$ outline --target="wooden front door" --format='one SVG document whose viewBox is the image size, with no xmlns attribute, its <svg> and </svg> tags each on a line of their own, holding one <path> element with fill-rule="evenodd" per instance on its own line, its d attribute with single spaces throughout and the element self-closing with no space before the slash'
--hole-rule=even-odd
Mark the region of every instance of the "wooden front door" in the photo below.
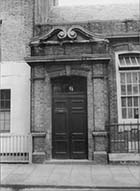
<svg viewBox="0 0 140 191">
<path fill-rule="evenodd" d="M 53 154 L 53 158 L 58 159 L 87 159 L 87 118 L 86 85 L 86 79 L 81 77 L 60 77 L 62 78 L 57 78 L 53 80 L 52 79 L 53 92 L 52 123 L 53 127 L 52 132 L 52 145 L 53 149 L 52 154 Z"/>
</svg>

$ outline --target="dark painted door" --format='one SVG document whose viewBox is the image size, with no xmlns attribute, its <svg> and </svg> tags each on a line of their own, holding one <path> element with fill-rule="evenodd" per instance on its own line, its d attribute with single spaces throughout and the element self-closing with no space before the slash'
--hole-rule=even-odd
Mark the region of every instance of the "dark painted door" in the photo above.
<svg viewBox="0 0 140 191">
<path fill-rule="evenodd" d="M 53 87 L 53 97 L 52 122 L 53 127 L 52 132 L 52 136 L 53 158 L 60 159 L 86 159 L 87 157 L 87 118 L 86 85 L 86 80 L 85 78 L 73 77 L 63 77 L 55 79 L 52 81 Z"/>
</svg>

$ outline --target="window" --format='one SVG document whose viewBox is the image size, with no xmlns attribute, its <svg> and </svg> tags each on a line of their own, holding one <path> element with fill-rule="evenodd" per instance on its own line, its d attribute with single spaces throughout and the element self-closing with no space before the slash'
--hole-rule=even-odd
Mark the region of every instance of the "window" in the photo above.
<svg viewBox="0 0 140 191">
<path fill-rule="evenodd" d="M 58 94 L 63 93 L 61 94 L 69 93 L 69 94 L 71 93 L 86 92 L 86 81 L 84 77 L 80 77 L 76 76 L 69 77 L 63 76 L 64 77 L 60 77 L 53 79 L 53 84 L 52 89 L 53 87 L 53 92 L 54 94 Z"/>
<path fill-rule="evenodd" d="M 10 90 L 8 89 L 4 89 L 0 90 L 0 132 L 9 132 L 10 130 L 10 99 L 11 95 L 10 94 Z"/>
<path fill-rule="evenodd" d="M 140 117 L 140 54 L 137 54 L 133 53 L 131 54 L 123 54 L 119 55 L 118 60 L 118 69 L 119 73 L 118 78 L 118 90 L 119 98 L 118 102 L 119 116 L 120 120 L 130 120 L 130 121 L 134 120 L 138 120 Z"/>
</svg>

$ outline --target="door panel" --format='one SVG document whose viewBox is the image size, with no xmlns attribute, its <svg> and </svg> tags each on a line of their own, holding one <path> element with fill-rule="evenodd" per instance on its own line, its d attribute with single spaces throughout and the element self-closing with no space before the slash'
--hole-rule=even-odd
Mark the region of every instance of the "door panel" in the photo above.
<svg viewBox="0 0 140 191">
<path fill-rule="evenodd" d="M 74 159 L 87 159 L 87 154 L 85 152 L 85 148 L 86 142 L 83 138 L 82 140 L 80 139 L 75 139 L 77 140 L 72 139 L 72 143 L 71 154 L 71 158 Z"/>
<path fill-rule="evenodd" d="M 84 99 L 72 99 L 71 102 L 72 107 L 71 108 L 71 142 L 72 146 L 71 151 L 71 158 L 78 158 L 76 159 L 83 158 L 87 158 L 87 133 L 86 116 L 86 101 L 84 97 L 82 98 Z"/>
<path fill-rule="evenodd" d="M 68 158 L 68 152 L 69 154 L 68 147 L 69 149 L 68 140 L 68 127 L 67 123 L 68 119 L 67 110 L 67 104 L 66 100 L 56 99 L 54 99 L 53 108 L 53 141 L 53 158 Z"/>
<path fill-rule="evenodd" d="M 57 113 L 61 111 L 57 111 L 56 113 L 55 111 L 55 115 L 54 128 L 55 133 L 56 137 L 58 135 L 65 135 L 67 133 L 67 129 L 65 128 L 67 128 L 66 124 L 67 120 L 67 117 L 65 112 Z"/>
</svg>

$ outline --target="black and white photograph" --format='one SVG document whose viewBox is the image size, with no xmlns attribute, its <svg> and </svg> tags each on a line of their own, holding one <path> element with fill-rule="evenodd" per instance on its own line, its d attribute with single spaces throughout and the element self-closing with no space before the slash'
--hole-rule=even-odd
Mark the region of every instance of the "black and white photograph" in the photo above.
<svg viewBox="0 0 140 191">
<path fill-rule="evenodd" d="M 0 0 L 0 191 L 140 191 L 140 0 Z"/>
</svg>

